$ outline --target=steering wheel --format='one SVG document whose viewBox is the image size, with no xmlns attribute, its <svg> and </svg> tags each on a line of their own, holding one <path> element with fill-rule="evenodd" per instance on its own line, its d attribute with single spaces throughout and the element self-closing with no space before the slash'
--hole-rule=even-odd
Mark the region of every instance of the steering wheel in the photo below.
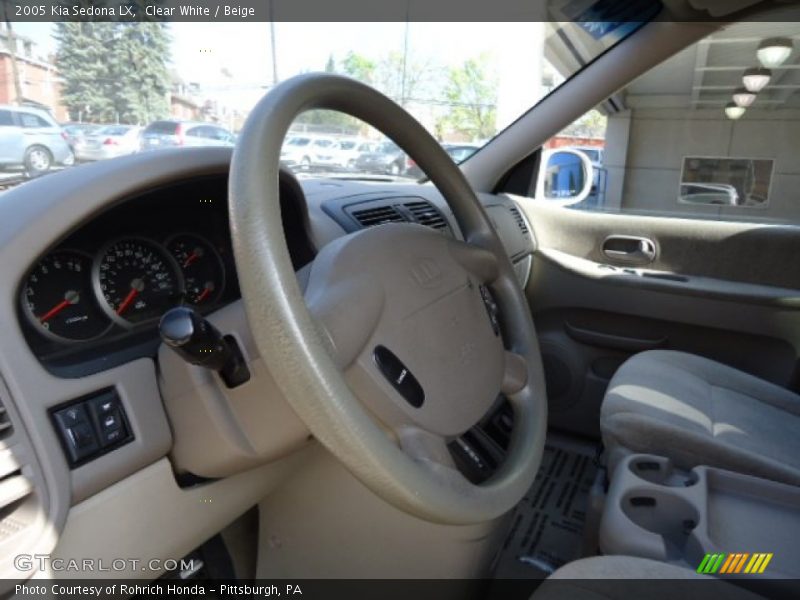
<svg viewBox="0 0 800 600">
<path fill-rule="evenodd" d="M 312 433 L 360 481 L 395 507 L 424 519 L 449 525 L 490 521 L 514 507 L 532 484 L 541 460 L 546 430 L 546 397 L 541 357 L 529 308 L 504 249 L 476 195 L 449 156 L 418 122 L 394 102 L 364 84 L 337 75 L 311 74 L 294 77 L 274 87 L 250 112 L 233 154 L 229 183 L 231 232 L 244 305 L 260 354 L 288 402 Z M 459 241 L 417 224 L 386 224 L 349 234 L 323 247 L 311 265 L 307 286 L 302 292 L 290 259 L 280 214 L 278 175 L 281 146 L 294 117 L 311 108 L 341 111 L 370 124 L 395 141 L 425 171 L 451 207 L 465 241 Z M 455 468 L 446 442 L 471 428 L 486 415 L 502 390 L 514 411 L 514 426 L 506 460 L 486 482 L 473 485 Z"/>
</svg>

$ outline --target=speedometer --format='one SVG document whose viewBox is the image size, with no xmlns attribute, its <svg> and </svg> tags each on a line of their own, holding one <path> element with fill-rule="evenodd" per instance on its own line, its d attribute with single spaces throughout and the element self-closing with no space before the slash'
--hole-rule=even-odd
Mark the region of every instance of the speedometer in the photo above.
<svg viewBox="0 0 800 600">
<path fill-rule="evenodd" d="M 95 262 L 93 272 L 94 284 L 104 311 L 116 322 L 126 327 L 158 319 L 165 312 L 179 303 L 183 292 L 183 280 L 178 266 L 170 255 L 159 245 L 152 241 L 140 238 L 128 238 L 111 243 L 100 253 Z"/>
</svg>

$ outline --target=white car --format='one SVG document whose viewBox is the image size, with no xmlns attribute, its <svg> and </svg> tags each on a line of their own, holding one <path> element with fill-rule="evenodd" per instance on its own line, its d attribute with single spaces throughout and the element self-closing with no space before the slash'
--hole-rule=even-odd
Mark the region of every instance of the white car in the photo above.
<svg viewBox="0 0 800 600">
<path fill-rule="evenodd" d="M 76 158 L 81 161 L 96 161 L 136 153 L 139 149 L 141 127 L 128 125 L 111 125 L 102 128 L 87 136 L 83 144 L 76 148 Z"/>
<path fill-rule="evenodd" d="M 366 140 L 354 138 L 346 138 L 338 140 L 336 151 L 338 159 L 338 165 L 349 170 L 355 169 L 356 161 L 362 154 L 374 151 L 376 144 Z"/>
<path fill-rule="evenodd" d="M 283 146 L 280 157 L 281 163 L 285 166 L 302 170 L 309 170 L 316 167 L 335 167 L 339 166 L 337 154 L 337 142 L 332 138 L 307 135 L 298 135 L 287 138 Z"/>
</svg>

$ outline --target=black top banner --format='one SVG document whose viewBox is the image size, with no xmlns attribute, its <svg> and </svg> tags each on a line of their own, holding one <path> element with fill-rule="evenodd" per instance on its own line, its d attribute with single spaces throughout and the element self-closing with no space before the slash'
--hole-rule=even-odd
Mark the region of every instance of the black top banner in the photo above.
<svg viewBox="0 0 800 600">
<path fill-rule="evenodd" d="M 705 0 L 689 3 L 678 12 L 673 8 L 666 10 L 661 0 L 229 0 L 48 0 L 1 0 L 0 7 L 4 13 L 0 17 L 11 22 L 40 21 L 203 22 L 393 22 L 415 21 L 424 22 L 517 22 L 521 21 L 560 22 L 604 22 L 608 23 L 645 22 L 657 17 L 663 20 L 698 21 L 730 20 L 744 17 L 748 20 L 770 20 L 775 18 L 762 12 L 751 12 L 756 3 L 761 9 L 773 6 L 784 11 L 799 4 L 793 0 L 760 3 L 755 0 L 745 0 L 732 7 L 723 0 Z"/>
</svg>

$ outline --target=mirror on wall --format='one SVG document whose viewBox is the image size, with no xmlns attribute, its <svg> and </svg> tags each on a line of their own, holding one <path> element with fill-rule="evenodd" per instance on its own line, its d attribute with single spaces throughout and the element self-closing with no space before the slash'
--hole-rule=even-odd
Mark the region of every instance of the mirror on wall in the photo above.
<svg viewBox="0 0 800 600">
<path fill-rule="evenodd" d="M 728 158 L 718 157 L 684 157 L 678 202 L 686 204 L 692 204 L 764 208 L 768 205 L 774 163 L 773 159 Z"/>
</svg>

